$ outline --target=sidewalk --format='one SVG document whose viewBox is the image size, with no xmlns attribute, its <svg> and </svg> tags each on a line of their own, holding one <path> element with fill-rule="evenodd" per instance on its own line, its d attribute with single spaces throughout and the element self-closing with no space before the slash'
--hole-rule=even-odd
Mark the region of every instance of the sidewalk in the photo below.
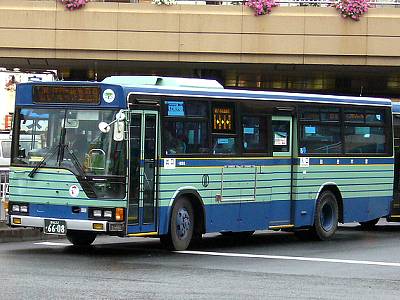
<svg viewBox="0 0 400 300">
<path fill-rule="evenodd" d="M 38 230 L 39 229 L 27 228 L 11 228 L 7 226 L 4 222 L 0 221 L 0 243 L 9 242 L 14 242 L 27 241 L 47 239 L 54 238 L 54 237 L 47 235 L 45 235 Z"/>
</svg>

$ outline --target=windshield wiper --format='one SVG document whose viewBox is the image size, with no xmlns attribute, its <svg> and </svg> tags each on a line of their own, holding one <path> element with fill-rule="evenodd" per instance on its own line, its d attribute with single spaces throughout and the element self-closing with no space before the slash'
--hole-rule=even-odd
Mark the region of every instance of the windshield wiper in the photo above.
<svg viewBox="0 0 400 300">
<path fill-rule="evenodd" d="M 67 153 L 69 154 L 72 159 L 72 162 L 79 174 L 79 178 L 78 178 L 83 189 L 90 193 L 89 197 L 92 198 L 97 198 L 97 195 L 91 183 L 85 174 L 86 174 L 81 164 L 75 154 L 70 150 L 68 145 L 63 145 L 63 148 L 67 149 Z"/>
<path fill-rule="evenodd" d="M 37 173 L 38 169 L 45 165 L 45 162 L 55 154 L 58 153 L 61 146 L 59 143 L 58 145 L 57 145 L 50 149 L 40 162 L 32 169 L 28 175 L 31 178 L 33 178 L 36 173 Z"/>
</svg>

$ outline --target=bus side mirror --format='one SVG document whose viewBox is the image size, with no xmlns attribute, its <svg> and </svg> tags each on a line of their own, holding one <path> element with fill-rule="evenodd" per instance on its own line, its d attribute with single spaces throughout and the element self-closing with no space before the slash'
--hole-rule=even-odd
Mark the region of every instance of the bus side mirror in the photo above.
<svg viewBox="0 0 400 300">
<path fill-rule="evenodd" d="M 18 158 L 26 158 L 26 152 L 24 148 L 20 148 L 18 151 Z"/>
<path fill-rule="evenodd" d="M 113 137 L 114 141 L 122 141 L 124 138 L 125 125 L 124 121 L 117 121 L 114 125 L 114 130 Z"/>
</svg>

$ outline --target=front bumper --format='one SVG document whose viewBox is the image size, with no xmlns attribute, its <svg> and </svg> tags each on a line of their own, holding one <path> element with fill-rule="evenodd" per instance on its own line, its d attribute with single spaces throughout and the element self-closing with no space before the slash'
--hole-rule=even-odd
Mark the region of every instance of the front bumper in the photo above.
<svg viewBox="0 0 400 300">
<path fill-rule="evenodd" d="M 67 230 L 78 230 L 87 231 L 102 232 L 106 232 L 108 227 L 108 221 L 85 220 L 63 219 L 62 220 L 66 222 L 67 226 Z M 45 225 L 45 218 L 17 215 L 8 215 L 8 225 L 14 227 L 30 227 L 39 228 L 43 229 Z M 102 229 L 94 229 L 92 225 L 96 223 L 97 224 L 103 224 Z M 21 220 L 20 224 L 14 223 L 14 218 L 17 218 Z M 51 220 L 59 220 L 61 219 L 47 218 Z"/>
</svg>

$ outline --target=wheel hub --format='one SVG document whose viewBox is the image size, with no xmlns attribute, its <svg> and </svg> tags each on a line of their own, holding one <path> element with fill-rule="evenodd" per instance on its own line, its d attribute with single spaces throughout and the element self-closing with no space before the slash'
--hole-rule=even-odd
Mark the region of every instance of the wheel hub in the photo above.
<svg viewBox="0 0 400 300">
<path fill-rule="evenodd" d="M 185 239 L 187 236 L 191 226 L 189 214 L 186 208 L 180 208 L 178 212 L 177 211 L 176 226 L 176 232 L 179 239 Z"/>
</svg>

